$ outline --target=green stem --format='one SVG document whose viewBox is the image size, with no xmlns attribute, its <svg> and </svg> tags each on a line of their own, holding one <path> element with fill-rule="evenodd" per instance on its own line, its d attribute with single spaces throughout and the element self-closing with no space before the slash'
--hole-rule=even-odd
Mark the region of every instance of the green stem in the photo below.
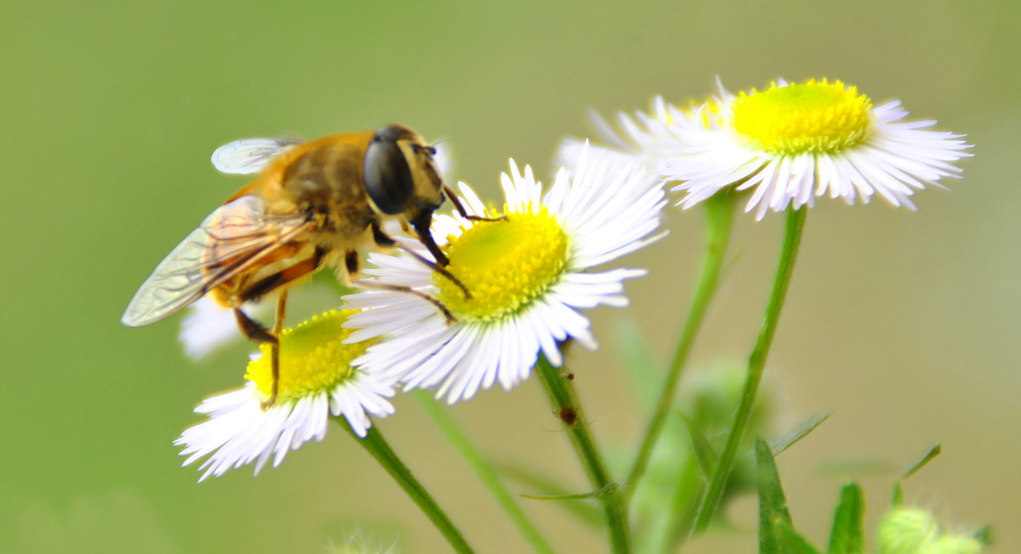
<svg viewBox="0 0 1021 554">
<path fill-rule="evenodd" d="M 755 347 L 749 358 L 747 375 L 739 405 L 725 444 L 700 506 L 693 531 L 699 533 L 706 530 L 717 508 L 725 486 L 730 474 L 736 454 L 746 429 L 768 354 L 784 302 L 797 256 L 808 208 L 788 210 L 782 249 L 773 286 Z"/>
<path fill-rule="evenodd" d="M 370 428 L 365 438 L 358 438 L 345 420 L 337 418 L 338 424 L 349 432 L 356 441 L 366 449 L 404 490 L 419 507 L 453 547 L 454 551 L 460 554 L 475 554 L 462 535 L 435 501 L 417 480 L 390 447 L 379 432 L 376 427 Z"/>
<path fill-rule="evenodd" d="M 731 231 L 736 194 L 727 193 L 716 195 L 705 202 L 706 212 L 706 250 L 702 263 L 698 284 L 682 331 L 672 358 L 657 406 L 645 433 L 626 481 L 624 494 L 628 497 L 633 493 L 644 473 L 674 401 L 678 384 L 691 348 L 696 338 L 708 306 L 715 293 Z"/>
<path fill-rule="evenodd" d="M 535 552 L 542 554 L 554 554 L 553 549 L 530 520 L 505 487 L 491 465 L 481 456 L 442 405 L 435 401 L 431 393 L 421 390 L 415 393 L 416 399 L 432 420 L 478 477 L 508 515 Z"/>
<path fill-rule="evenodd" d="M 552 366 L 541 354 L 536 369 L 554 409 L 563 422 L 573 445 L 594 490 L 603 492 L 598 496 L 606 515 L 612 550 L 614 554 L 626 554 L 631 552 L 631 545 L 626 507 L 619 486 L 613 481 L 598 449 L 571 381 L 563 376 L 561 370 Z"/>
</svg>

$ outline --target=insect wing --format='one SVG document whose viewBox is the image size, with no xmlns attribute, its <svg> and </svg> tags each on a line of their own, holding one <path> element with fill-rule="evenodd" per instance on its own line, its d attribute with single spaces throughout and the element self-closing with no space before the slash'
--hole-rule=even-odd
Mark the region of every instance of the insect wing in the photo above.
<svg viewBox="0 0 1021 554">
<path fill-rule="evenodd" d="M 135 327 L 146 325 L 164 318 L 181 309 L 232 277 L 253 267 L 276 250 L 305 231 L 309 224 L 304 216 L 282 216 L 267 214 L 262 200 L 255 196 L 243 196 L 220 207 L 213 212 L 162 261 L 134 295 L 121 320 L 124 325 Z"/>
<path fill-rule="evenodd" d="M 217 148 L 212 155 L 211 160 L 215 168 L 219 171 L 226 174 L 255 174 L 263 170 L 269 161 L 279 154 L 288 150 L 301 143 L 301 141 L 279 138 L 248 138 L 234 141 Z"/>
</svg>

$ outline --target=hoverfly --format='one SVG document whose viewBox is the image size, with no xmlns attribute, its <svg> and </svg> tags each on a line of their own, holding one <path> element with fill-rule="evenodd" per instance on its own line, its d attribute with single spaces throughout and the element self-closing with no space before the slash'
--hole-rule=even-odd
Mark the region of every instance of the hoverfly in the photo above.
<svg viewBox="0 0 1021 554">
<path fill-rule="evenodd" d="M 463 216 L 468 217 L 456 197 L 443 183 L 432 158 L 436 151 L 414 131 L 401 125 L 387 125 L 374 132 L 341 133 L 305 143 L 285 139 L 263 138 L 241 139 L 220 147 L 211 155 L 214 166 L 223 173 L 259 175 L 215 210 L 159 263 L 131 300 L 120 322 L 131 328 L 151 324 L 173 314 L 208 293 L 223 307 L 232 309 L 241 332 L 253 341 L 271 344 L 273 379 L 272 395 L 262 405 L 265 409 L 276 401 L 279 373 L 279 345 L 289 286 L 325 266 L 337 266 L 338 276 L 347 283 L 359 269 L 359 248 L 392 247 L 397 243 L 383 231 L 383 222 L 396 219 L 407 233 L 410 227 L 432 255 L 435 262 L 408 251 L 459 286 L 470 297 L 466 288 L 443 268 L 449 262 L 430 234 L 432 215 L 448 195 Z M 275 324 L 271 330 L 248 316 L 241 308 L 243 303 L 258 300 L 275 291 L 278 295 Z M 453 322 L 453 316 L 436 300 L 403 286 L 377 285 L 426 297 Z"/>
</svg>

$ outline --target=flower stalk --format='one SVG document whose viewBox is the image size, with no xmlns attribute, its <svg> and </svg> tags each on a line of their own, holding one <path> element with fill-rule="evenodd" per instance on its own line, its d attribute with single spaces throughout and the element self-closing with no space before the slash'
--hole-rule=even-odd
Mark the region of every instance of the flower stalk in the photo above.
<svg viewBox="0 0 1021 554">
<path fill-rule="evenodd" d="M 706 251 L 702 262 L 699 279 L 689 311 L 672 358 L 657 406 L 645 433 L 626 481 L 625 496 L 630 497 L 644 474 L 648 463 L 673 404 L 680 379 L 692 346 L 697 336 L 708 307 L 716 291 L 732 227 L 733 215 L 737 197 L 734 193 L 725 191 L 706 201 Z"/>
<path fill-rule="evenodd" d="M 626 504 L 619 486 L 612 479 L 594 439 L 589 430 L 589 423 L 585 416 L 571 381 L 563 376 L 562 370 L 551 365 L 544 355 L 540 355 L 536 370 L 550 399 L 555 413 L 560 414 L 572 443 L 594 490 L 599 491 L 598 497 L 606 515 L 612 553 L 617 554 L 631 553 L 631 546 Z M 572 414 L 569 418 L 564 414 Z"/>
<path fill-rule="evenodd" d="M 354 439 L 383 467 L 420 508 L 458 554 L 475 554 L 461 533 L 454 525 L 428 492 L 412 474 L 384 439 L 375 426 L 371 427 L 364 438 L 359 438 L 345 421 L 338 419 L 337 423 L 351 434 Z"/>
<path fill-rule="evenodd" d="M 472 469 L 505 512 L 537 554 L 554 554 L 553 549 L 508 491 L 493 468 L 475 448 L 471 442 L 447 412 L 445 407 L 438 403 L 428 391 L 416 391 L 415 396 L 421 406 L 467 464 Z"/>
<path fill-rule="evenodd" d="M 796 260 L 808 208 L 787 210 L 785 230 L 782 249 L 773 286 L 757 340 L 748 362 L 748 370 L 739 405 L 732 425 L 728 433 L 724 449 L 720 455 L 699 508 L 693 528 L 694 533 L 705 532 L 716 510 L 732 468 L 740 443 L 748 424 L 765 364 L 780 316 Z"/>
</svg>

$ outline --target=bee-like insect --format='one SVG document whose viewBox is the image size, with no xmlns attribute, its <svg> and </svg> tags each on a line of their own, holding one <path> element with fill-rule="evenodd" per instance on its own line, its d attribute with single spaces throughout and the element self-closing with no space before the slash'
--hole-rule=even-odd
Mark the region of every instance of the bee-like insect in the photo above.
<svg viewBox="0 0 1021 554">
<path fill-rule="evenodd" d="M 343 281 L 359 271 L 359 248 L 390 247 L 397 243 L 382 230 L 384 221 L 395 218 L 407 233 L 409 225 L 437 262 L 420 259 L 460 286 L 467 297 L 469 292 L 443 268 L 449 262 L 429 232 L 433 212 L 443 203 L 445 193 L 463 216 L 465 212 L 455 196 L 443 183 L 432 158 L 436 151 L 413 130 L 398 125 L 387 125 L 374 132 L 341 133 L 305 143 L 282 139 L 258 138 L 237 140 L 213 151 L 212 162 L 219 171 L 231 174 L 260 174 L 214 211 L 159 263 L 131 300 L 121 320 L 123 324 L 134 328 L 159 321 L 209 293 L 223 307 L 233 309 L 240 331 L 253 341 L 272 344 L 273 391 L 264 408 L 275 403 L 279 373 L 279 337 L 286 308 L 287 287 L 323 267 L 336 266 Z M 243 303 L 260 299 L 273 291 L 278 293 L 275 323 L 271 331 L 240 310 Z M 450 313 L 436 301 L 426 297 L 452 321 Z M 425 296 L 411 289 L 382 286 Z"/>
</svg>

